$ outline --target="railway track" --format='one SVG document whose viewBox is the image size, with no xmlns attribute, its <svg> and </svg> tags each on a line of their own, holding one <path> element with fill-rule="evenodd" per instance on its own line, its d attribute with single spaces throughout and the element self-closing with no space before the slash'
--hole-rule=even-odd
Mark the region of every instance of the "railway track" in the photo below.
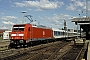
<svg viewBox="0 0 90 60">
<path fill-rule="evenodd" d="M 7 50 L 10 42 L 9 40 L 5 41 L 0 41 L 0 51 Z"/>
<path fill-rule="evenodd" d="M 34 53 L 35 55 L 31 57 L 28 57 L 28 60 L 52 60 L 55 55 L 56 55 L 57 52 L 63 47 L 69 43 L 60 43 L 60 44 L 58 44 L 45 48 L 39 51 L 38 51 L 38 53 L 36 54 Z M 34 51 L 33 51 L 34 52 Z M 36 52 L 37 52 L 37 51 Z M 24 60 L 24 59 L 23 60 Z"/>
<path fill-rule="evenodd" d="M 7 56 L 3 57 L 0 58 L 0 60 L 21 60 L 22 59 L 22 60 L 45 60 L 45 59 L 52 60 L 52 59 L 55 59 L 53 57 L 55 57 L 55 56 L 58 53 L 58 51 L 60 51 L 63 47 L 70 43 L 69 42 L 61 42 L 62 41 L 54 42 L 54 43 L 49 43 L 49 44 L 41 45 L 37 47 L 36 46 L 31 48 L 29 47 L 29 48 L 26 48 L 21 50 L 17 50 L 17 52 L 15 52 L 16 50 L 11 50 L 11 51 L 9 51 L 10 52 L 10 54 L 8 55 L 8 53 L 4 52 L 4 54 L 7 54 Z M 11 53 L 11 51 L 14 51 Z M 3 54 L 3 53 L 2 54 Z"/>
<path fill-rule="evenodd" d="M 66 54 L 61 57 L 62 58 L 58 60 L 82 60 L 84 58 L 86 60 L 87 60 L 87 56 L 84 55 L 87 55 L 88 47 L 89 42 L 87 42 L 83 45 L 75 45 L 72 47 L 73 48 L 69 50 Z"/>
<path fill-rule="evenodd" d="M 83 49 L 84 46 L 83 45 L 79 46 L 72 45 L 74 44 L 70 42 L 60 41 L 56 41 L 58 42 L 47 43 L 49 44 L 43 44 L 31 47 L 27 48 L 12 49 L 9 49 L 0 51 L 0 60 L 22 60 L 20 59 L 25 60 L 79 60 L 83 57 L 80 58 L 81 54 L 83 51 L 84 49 L 85 51 L 85 48 Z"/>
<path fill-rule="evenodd" d="M 80 55 L 83 49 L 83 45 L 79 45 L 81 46 L 73 46 L 73 48 L 68 51 L 65 55 L 61 57 L 62 58 L 58 60 L 79 60 Z"/>
<path fill-rule="evenodd" d="M 47 44 L 44 44 L 44 45 L 42 44 L 37 46 L 29 47 L 28 48 L 19 48 L 19 49 L 3 49 L 3 50 L 0 50 L 0 58 L 2 58 L 2 57 L 11 56 L 13 54 L 13 55 L 19 53 L 30 50 L 29 51 L 37 50 L 37 49 L 41 49 L 42 48 L 48 47 L 49 45 L 52 45 L 52 43 L 50 43 L 47 45 Z M 57 42 L 54 43 L 55 45 Z M 4 47 L 2 46 L 2 47 Z M 44 45 L 45 45 L 45 46 Z"/>
</svg>

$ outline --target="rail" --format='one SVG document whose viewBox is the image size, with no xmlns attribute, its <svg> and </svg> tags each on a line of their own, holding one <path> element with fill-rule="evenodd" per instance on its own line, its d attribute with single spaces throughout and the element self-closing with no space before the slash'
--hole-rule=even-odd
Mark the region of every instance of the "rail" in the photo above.
<svg viewBox="0 0 90 60">
<path fill-rule="evenodd" d="M 36 48 L 31 49 L 31 48 L 28 48 L 21 51 L 21 50 L 18 50 L 18 52 L 16 52 L 15 54 L 7 56 L 6 57 L 1 58 L 1 60 L 9 59 L 10 60 L 10 59 L 21 60 L 21 59 L 24 60 L 27 59 L 27 60 L 32 60 L 34 59 L 37 60 L 37 59 L 49 59 L 50 60 L 51 59 L 52 60 L 53 58 L 51 58 L 54 57 L 57 52 L 59 51 L 62 47 L 65 46 L 67 43 L 66 42 L 57 42 L 58 43 L 46 44 L 46 45 L 43 45 Z M 15 50 L 16 51 L 16 50 Z M 49 53 L 48 52 L 49 52 Z M 48 53 L 48 54 L 47 54 Z"/>
</svg>

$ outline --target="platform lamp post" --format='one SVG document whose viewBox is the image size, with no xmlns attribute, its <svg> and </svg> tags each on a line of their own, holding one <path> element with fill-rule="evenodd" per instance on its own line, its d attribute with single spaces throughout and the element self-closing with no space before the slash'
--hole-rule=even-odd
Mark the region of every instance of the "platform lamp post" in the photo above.
<svg viewBox="0 0 90 60">
<path fill-rule="evenodd" d="M 22 14 L 22 23 L 24 23 L 24 13 L 28 12 L 27 11 L 23 11 L 21 12 Z"/>
</svg>

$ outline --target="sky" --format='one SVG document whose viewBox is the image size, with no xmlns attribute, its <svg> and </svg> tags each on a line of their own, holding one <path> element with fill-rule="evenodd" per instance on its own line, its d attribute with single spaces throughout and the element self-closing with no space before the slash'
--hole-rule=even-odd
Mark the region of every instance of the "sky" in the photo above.
<svg viewBox="0 0 90 60">
<path fill-rule="evenodd" d="M 23 19 L 24 21 L 24 23 L 30 23 L 30 20 L 26 17 L 25 16 L 30 15 L 33 17 L 31 17 L 33 21 L 31 24 L 36 24 L 40 23 L 38 24 L 54 28 L 63 28 L 64 26 L 64 21 L 65 19 L 66 23 L 68 30 L 69 28 L 76 29 L 76 26 L 74 22 L 71 22 L 71 19 L 81 17 L 85 17 L 86 15 L 86 0 L 0 0 L 0 29 L 7 29 L 11 30 L 11 29 L 14 24 L 22 24 Z M 88 1 L 88 16 L 90 16 L 89 14 L 90 10 L 89 4 L 90 6 L 90 1 Z M 22 12 L 27 12 L 25 13 L 20 13 Z M 31 18 L 29 16 L 27 17 Z M 23 17 L 24 14 L 24 18 Z"/>
</svg>

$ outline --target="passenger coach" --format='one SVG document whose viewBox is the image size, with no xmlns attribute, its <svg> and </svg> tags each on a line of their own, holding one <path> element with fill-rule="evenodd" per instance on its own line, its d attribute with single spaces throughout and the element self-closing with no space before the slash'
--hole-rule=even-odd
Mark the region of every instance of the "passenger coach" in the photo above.
<svg viewBox="0 0 90 60">
<path fill-rule="evenodd" d="M 53 37 L 56 38 L 63 38 L 68 37 L 68 35 L 67 31 L 58 29 L 52 28 L 53 32 Z"/>
</svg>

